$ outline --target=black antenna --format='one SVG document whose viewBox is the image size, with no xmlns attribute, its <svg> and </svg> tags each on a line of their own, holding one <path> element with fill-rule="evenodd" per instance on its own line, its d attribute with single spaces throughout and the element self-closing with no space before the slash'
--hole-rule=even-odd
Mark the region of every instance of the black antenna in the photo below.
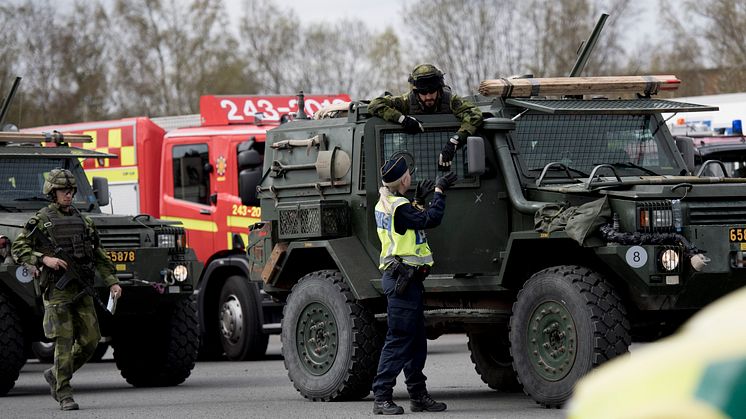
<svg viewBox="0 0 746 419">
<path fill-rule="evenodd" d="M 578 77 L 583 70 L 594 47 L 600 35 L 602 29 L 609 15 L 604 12 L 600 17 L 591 34 L 587 41 L 586 41 L 581 45 L 578 57 L 568 77 Z"/>
<path fill-rule="evenodd" d="M 19 76 L 17 76 L 13 84 L 9 93 L 6 97 L 3 103 L 2 108 L 0 111 L 0 128 L 2 127 L 7 113 L 11 102 L 18 87 L 22 78 Z"/>
<path fill-rule="evenodd" d="M 296 119 L 309 119 L 305 112 L 305 105 L 304 94 L 302 90 L 298 92 L 298 110 L 297 114 Z"/>
</svg>

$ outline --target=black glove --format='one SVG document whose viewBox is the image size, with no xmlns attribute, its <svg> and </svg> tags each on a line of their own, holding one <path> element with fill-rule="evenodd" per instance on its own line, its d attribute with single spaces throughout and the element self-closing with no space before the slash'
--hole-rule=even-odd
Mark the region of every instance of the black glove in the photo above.
<svg viewBox="0 0 746 419">
<path fill-rule="evenodd" d="M 409 134 L 416 134 L 424 132 L 424 129 L 421 124 L 419 120 L 411 116 L 406 115 L 402 115 L 399 119 L 400 124 L 403 126 L 405 132 Z"/>
<path fill-rule="evenodd" d="M 450 170 L 451 163 L 455 155 L 456 150 L 461 142 L 459 135 L 453 135 L 444 145 L 442 149 L 439 157 L 438 164 L 440 170 L 446 171 Z"/>
<path fill-rule="evenodd" d="M 453 172 L 448 172 L 436 180 L 436 187 L 440 189 L 444 192 L 448 189 L 458 181 L 458 176 Z"/>
<path fill-rule="evenodd" d="M 424 206 L 428 195 L 433 192 L 435 186 L 435 182 L 429 179 L 419 181 L 417 185 L 415 191 L 415 195 L 414 199 L 415 203 L 421 206 Z"/>
</svg>

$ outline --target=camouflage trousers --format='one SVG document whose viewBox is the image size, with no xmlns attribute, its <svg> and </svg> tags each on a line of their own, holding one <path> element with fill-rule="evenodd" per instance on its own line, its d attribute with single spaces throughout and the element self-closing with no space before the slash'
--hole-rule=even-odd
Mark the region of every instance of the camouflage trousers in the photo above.
<svg viewBox="0 0 746 419">
<path fill-rule="evenodd" d="M 96 349 L 101 337 L 93 300 L 90 295 L 85 294 L 76 301 L 74 300 L 78 293 L 77 287 L 71 286 L 70 289 L 58 290 L 52 287 L 44 295 L 44 303 L 45 311 L 43 325 L 45 336 L 55 342 L 54 364 L 53 369 L 57 384 L 56 389 L 59 401 L 72 396 L 72 388 L 70 382 L 74 373 L 88 361 Z"/>
</svg>

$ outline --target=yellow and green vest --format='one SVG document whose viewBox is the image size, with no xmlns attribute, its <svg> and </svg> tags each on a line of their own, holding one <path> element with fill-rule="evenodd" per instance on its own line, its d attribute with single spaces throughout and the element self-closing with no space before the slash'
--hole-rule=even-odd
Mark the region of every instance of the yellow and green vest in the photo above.
<svg viewBox="0 0 746 419">
<path fill-rule="evenodd" d="M 387 214 L 384 210 L 383 206 L 379 200 L 375 208 L 375 214 L 378 236 L 381 242 L 381 253 L 379 261 L 379 269 L 385 269 L 389 264 L 395 260 L 395 256 L 400 257 L 404 263 L 414 266 L 428 265 L 433 266 L 433 257 L 424 230 L 417 230 L 407 229 L 404 235 L 396 233 L 394 226 L 394 215 L 398 207 L 410 203 L 407 198 L 399 196 L 389 196 L 387 198 L 392 208 L 391 214 Z"/>
</svg>

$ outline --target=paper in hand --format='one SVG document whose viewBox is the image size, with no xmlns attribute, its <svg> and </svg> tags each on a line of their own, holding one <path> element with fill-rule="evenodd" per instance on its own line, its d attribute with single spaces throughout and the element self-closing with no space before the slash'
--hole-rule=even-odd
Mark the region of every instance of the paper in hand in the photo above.
<svg viewBox="0 0 746 419">
<path fill-rule="evenodd" d="M 113 293 L 109 293 L 109 298 L 106 309 L 113 315 L 115 313 L 117 302 L 117 298 L 115 298 Z"/>
</svg>

